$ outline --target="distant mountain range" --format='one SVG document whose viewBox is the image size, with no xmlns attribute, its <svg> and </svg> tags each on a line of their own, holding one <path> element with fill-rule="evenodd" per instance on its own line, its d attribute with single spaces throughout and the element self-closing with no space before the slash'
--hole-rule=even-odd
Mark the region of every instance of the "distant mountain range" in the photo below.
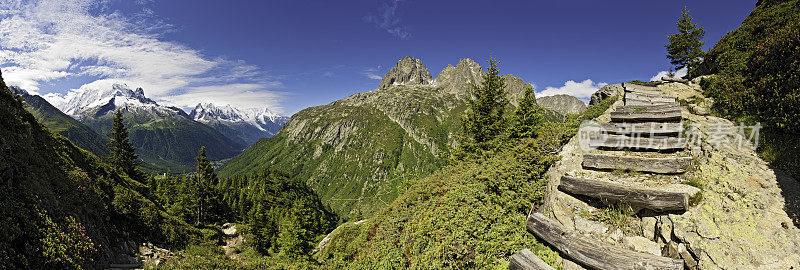
<svg viewBox="0 0 800 270">
<path fill-rule="evenodd" d="M 308 108 L 295 114 L 274 137 L 259 141 L 219 169 L 220 176 L 246 175 L 264 169 L 273 169 L 288 172 L 309 184 L 332 209 L 342 215 L 358 218 L 371 215 L 404 191 L 399 189 L 404 181 L 425 176 L 439 167 L 443 158 L 455 144 L 455 137 L 460 127 L 460 118 L 471 95 L 471 83 L 481 84 L 483 73 L 479 64 L 469 59 L 461 59 L 456 66 L 449 65 L 434 79 L 421 60 L 405 56 L 383 78 L 376 90 L 357 94 L 325 105 Z M 506 89 L 513 105 L 523 94 L 527 83 L 512 75 L 506 75 Z M 559 120 L 564 115 L 548 109 L 548 115 L 553 120 Z M 571 102 L 565 101 L 552 104 L 566 104 Z"/>
<path fill-rule="evenodd" d="M 200 105 L 190 115 L 176 107 L 163 106 L 146 97 L 142 88 L 133 89 L 124 84 L 112 84 L 108 86 L 86 87 L 63 96 L 50 96 L 43 98 L 37 95 L 30 95 L 22 89 L 14 88 L 25 100 L 34 115 L 51 130 L 66 137 L 79 146 L 99 156 L 108 154 L 105 135 L 111 128 L 113 112 L 119 109 L 124 113 L 124 121 L 130 132 L 129 136 L 147 170 L 158 172 L 169 170 L 176 172 L 191 170 L 198 150 L 202 146 L 206 146 L 209 158 L 213 160 L 222 160 L 233 156 L 262 137 L 271 137 L 287 119 L 266 109 L 258 110 L 243 110 L 227 106 L 219 108 L 210 104 Z"/>
<path fill-rule="evenodd" d="M 266 108 L 262 109 L 241 109 L 230 106 L 232 105 L 218 106 L 212 103 L 206 103 L 204 104 L 199 104 L 190 112 L 189 116 L 196 121 L 206 124 L 214 128 L 227 137 L 244 145 L 251 145 L 261 138 L 267 138 L 271 137 L 287 122 L 289 118 L 275 113 Z"/>
</svg>

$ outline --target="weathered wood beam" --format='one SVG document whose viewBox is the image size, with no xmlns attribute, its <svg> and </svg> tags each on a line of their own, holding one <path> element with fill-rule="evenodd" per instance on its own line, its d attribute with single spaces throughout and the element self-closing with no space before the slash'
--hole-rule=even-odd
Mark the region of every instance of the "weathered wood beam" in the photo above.
<svg viewBox="0 0 800 270">
<path fill-rule="evenodd" d="M 681 110 L 680 104 L 676 102 L 672 102 L 670 103 L 666 103 L 655 105 L 636 106 L 632 105 L 627 105 L 619 107 L 614 111 L 619 112 L 658 112 L 677 111 Z"/>
<path fill-rule="evenodd" d="M 665 191 L 653 189 L 632 187 L 608 181 L 603 181 L 573 177 L 564 175 L 561 179 L 558 189 L 571 194 L 577 194 L 596 198 L 609 203 L 624 203 L 629 205 L 634 208 L 643 208 L 658 211 L 664 211 L 687 210 L 689 194 L 686 192 L 681 192 Z"/>
<path fill-rule="evenodd" d="M 554 270 L 554 268 L 547 264 L 540 258 L 533 253 L 529 249 L 525 249 L 509 257 L 509 264 L 508 268 L 512 270 Z"/>
<path fill-rule="evenodd" d="M 680 121 L 682 118 L 682 114 L 680 110 L 672 110 L 674 111 L 652 112 L 638 112 L 634 111 L 628 112 L 610 112 L 611 122 L 663 122 Z"/>
<path fill-rule="evenodd" d="M 539 213 L 535 213 L 528 216 L 526 229 L 559 251 L 561 255 L 566 257 L 587 267 L 595 269 L 630 270 L 657 269 L 683 269 L 683 261 L 660 256 L 632 251 L 604 243 L 581 236 L 572 231 L 565 231 L 560 225 Z"/>
<path fill-rule="evenodd" d="M 653 102 L 646 100 L 625 99 L 624 100 L 624 105 L 627 106 L 653 106 L 664 105 L 672 103 L 673 102 Z"/>
<path fill-rule="evenodd" d="M 679 123 L 669 123 L 648 122 L 644 123 L 606 123 L 600 124 L 601 132 L 612 134 L 623 135 L 650 136 L 648 137 L 657 136 L 678 136 L 683 130 L 683 124 Z"/>
<path fill-rule="evenodd" d="M 671 82 L 686 83 L 684 84 L 689 83 L 689 80 L 685 79 L 677 78 L 666 77 L 662 77 L 661 80 L 664 81 Z"/>
<path fill-rule="evenodd" d="M 653 158 L 633 156 L 603 155 L 601 154 L 584 154 L 582 163 L 583 167 L 596 169 L 609 170 L 627 170 L 641 172 L 646 172 L 666 174 L 672 174 L 685 173 L 687 168 L 691 165 L 692 157 Z"/>
<path fill-rule="evenodd" d="M 609 135 L 605 136 L 601 136 L 590 139 L 589 146 L 594 148 L 613 149 L 627 149 L 641 151 L 675 151 L 685 149 L 688 144 L 686 138 L 659 138 L 637 137 L 631 137 L 619 135 Z"/>
<path fill-rule="evenodd" d="M 631 92 L 629 92 L 625 94 L 625 99 L 633 99 L 652 102 L 675 102 L 675 98 L 673 97 L 666 97 L 663 95 L 643 95 Z"/>
<path fill-rule="evenodd" d="M 623 88 L 627 90 L 637 90 L 654 91 L 658 91 L 660 90 L 656 87 L 652 86 L 646 86 L 637 84 L 629 83 L 623 83 Z"/>
</svg>

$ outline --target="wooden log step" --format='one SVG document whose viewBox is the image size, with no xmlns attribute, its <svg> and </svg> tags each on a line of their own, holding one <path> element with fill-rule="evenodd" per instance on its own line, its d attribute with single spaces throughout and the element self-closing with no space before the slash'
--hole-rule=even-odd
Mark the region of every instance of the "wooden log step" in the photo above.
<svg viewBox="0 0 800 270">
<path fill-rule="evenodd" d="M 672 103 L 673 102 L 652 102 L 648 100 L 647 100 L 646 100 L 624 99 L 624 105 L 627 106 L 653 106 L 664 105 Z"/>
<path fill-rule="evenodd" d="M 689 83 L 689 80 L 685 79 L 677 78 L 667 77 L 665 76 L 661 78 L 662 81 L 673 82 L 675 82 L 687 84 Z"/>
<path fill-rule="evenodd" d="M 602 132 L 610 134 L 636 136 L 678 136 L 683 130 L 683 124 L 679 123 L 665 123 L 649 122 L 647 123 L 606 123 L 600 124 Z"/>
<path fill-rule="evenodd" d="M 691 165 L 692 157 L 657 158 L 653 158 L 633 156 L 625 156 L 594 154 L 584 154 L 582 166 L 588 168 L 606 170 L 625 170 L 641 172 L 647 172 L 665 174 L 674 174 L 685 173 L 687 168 Z"/>
<path fill-rule="evenodd" d="M 682 114 L 680 110 L 674 111 L 652 112 L 637 112 L 633 111 L 629 112 L 619 112 L 615 111 L 610 113 L 611 121 L 614 122 L 665 122 L 680 121 L 682 117 Z"/>
<path fill-rule="evenodd" d="M 546 242 L 559 251 L 561 255 L 592 269 L 619 269 L 623 270 L 660 269 L 683 269 L 684 261 L 650 254 L 642 253 L 618 247 L 585 237 L 579 235 L 573 231 L 567 231 L 558 224 L 540 213 L 535 213 L 528 216 L 527 229 L 536 236 Z"/>
<path fill-rule="evenodd" d="M 618 107 L 615 112 L 658 112 L 681 111 L 681 106 L 675 102 L 671 103 L 667 103 L 656 105 L 639 106 L 629 105 Z"/>
<path fill-rule="evenodd" d="M 577 194 L 599 199 L 605 202 L 612 203 L 624 203 L 629 205 L 634 208 L 643 208 L 658 211 L 664 211 L 687 210 L 688 206 L 689 193 L 685 192 L 665 191 L 647 188 L 642 188 L 632 187 L 608 181 L 594 180 L 574 177 L 565 175 L 561 179 L 558 189 L 571 194 Z"/>
<path fill-rule="evenodd" d="M 509 257 L 509 264 L 508 268 L 512 270 L 554 270 L 554 268 L 547 264 L 540 258 L 533 253 L 529 249 L 525 249 Z"/>
<path fill-rule="evenodd" d="M 637 137 L 631 137 L 619 135 L 608 135 L 591 138 L 588 145 L 593 148 L 612 149 L 626 149 L 640 151 L 676 151 L 685 149 L 688 145 L 686 138 L 659 138 Z"/>
<path fill-rule="evenodd" d="M 667 97 L 663 95 L 642 95 L 634 93 L 626 93 L 625 95 L 625 99 L 631 99 L 644 101 L 655 102 L 675 102 L 675 98 L 673 97 Z"/>
<path fill-rule="evenodd" d="M 623 83 L 623 88 L 628 91 L 638 91 L 636 90 L 643 91 L 653 91 L 660 92 L 660 91 L 657 87 L 653 86 L 646 86 L 637 84 L 629 83 Z"/>
</svg>

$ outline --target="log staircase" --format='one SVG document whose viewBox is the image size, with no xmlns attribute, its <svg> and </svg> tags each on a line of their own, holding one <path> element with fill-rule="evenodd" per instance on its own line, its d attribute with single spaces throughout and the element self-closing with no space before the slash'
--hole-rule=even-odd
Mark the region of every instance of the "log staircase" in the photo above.
<svg viewBox="0 0 800 270">
<path fill-rule="evenodd" d="M 690 194 L 686 189 L 671 190 L 657 184 L 646 185 L 635 181 L 622 180 L 619 174 L 632 173 L 641 178 L 662 179 L 683 174 L 691 167 L 692 157 L 686 155 L 687 141 L 680 136 L 684 130 L 681 107 L 674 96 L 665 95 L 658 88 L 624 83 L 623 105 L 610 113 L 610 123 L 600 124 L 600 135 L 590 138 L 588 145 L 595 150 L 574 157 L 581 158 L 582 170 L 593 177 L 584 177 L 569 174 L 561 176 L 557 186 L 557 191 L 581 201 L 592 201 L 599 208 L 615 205 L 626 205 L 637 211 L 643 210 L 651 215 L 688 211 Z M 631 250 L 618 243 L 608 243 L 575 231 L 540 213 L 532 213 L 527 220 L 527 230 L 559 252 L 561 256 L 582 267 L 592 269 L 684 269 L 684 265 L 694 267 L 679 257 L 673 258 Z M 510 257 L 509 269 L 551 269 L 527 249 Z"/>
</svg>

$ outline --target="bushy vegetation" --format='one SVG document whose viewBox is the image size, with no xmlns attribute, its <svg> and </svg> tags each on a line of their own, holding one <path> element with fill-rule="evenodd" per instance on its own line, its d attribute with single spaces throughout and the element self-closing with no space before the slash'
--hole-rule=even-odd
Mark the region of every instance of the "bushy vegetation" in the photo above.
<svg viewBox="0 0 800 270">
<path fill-rule="evenodd" d="M 759 147 L 759 152 L 764 159 L 787 171 L 796 178 L 800 177 L 800 152 L 798 148 L 800 128 L 800 56 L 800 1 L 760 1 L 756 7 L 738 29 L 731 32 L 721 39 L 709 53 L 698 71 L 702 74 L 715 74 L 702 80 L 702 85 L 706 95 L 715 99 L 713 107 L 714 112 L 721 116 L 748 124 L 760 122 L 766 127 L 761 132 Z"/>
<path fill-rule="evenodd" d="M 531 136 L 517 137 L 508 136 L 511 130 L 520 130 L 519 124 L 532 122 L 524 121 L 511 121 L 511 125 L 492 140 L 485 142 L 486 148 L 478 154 L 466 155 L 452 164 L 415 183 L 390 205 L 365 222 L 344 224 L 333 233 L 332 240 L 314 256 L 326 268 L 366 269 L 381 268 L 429 268 L 482 269 L 505 266 L 507 257 L 524 248 L 530 248 L 539 256 L 552 265 L 558 257 L 525 230 L 526 218 L 533 206 L 541 202 L 547 182 L 546 170 L 558 160 L 557 153 L 562 145 L 575 135 L 581 121 L 598 117 L 615 99 L 608 99 L 586 111 L 581 116 L 571 116 L 564 123 L 542 122 L 537 123 Z M 490 122 L 481 126 L 491 126 Z M 479 118 L 466 118 L 470 121 Z"/>
</svg>

